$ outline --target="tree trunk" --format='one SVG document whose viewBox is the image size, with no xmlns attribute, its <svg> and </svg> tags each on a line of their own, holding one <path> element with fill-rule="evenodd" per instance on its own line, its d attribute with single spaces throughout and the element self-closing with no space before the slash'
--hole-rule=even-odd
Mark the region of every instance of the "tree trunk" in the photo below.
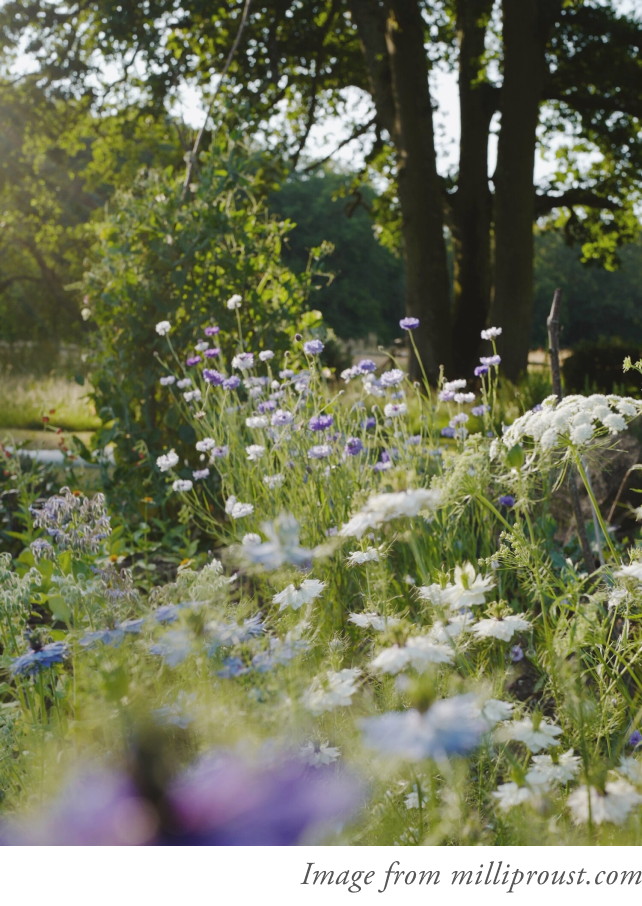
<svg viewBox="0 0 642 906">
<path fill-rule="evenodd" d="M 378 117 L 390 135 L 396 150 L 398 190 L 406 267 L 406 313 L 420 319 L 420 326 L 413 334 L 429 379 L 436 382 L 441 364 L 451 372 L 451 337 L 450 294 L 444 233 L 443 204 L 440 181 L 437 173 L 431 102 L 428 81 L 428 65 L 424 42 L 424 24 L 418 0 L 388 0 L 385 7 L 376 0 L 348 0 L 361 41 Z M 421 370 L 413 355 L 410 365 L 411 378 L 420 378 Z"/>
<path fill-rule="evenodd" d="M 556 3 L 549 0 L 502 0 L 504 57 L 501 102 L 501 127 L 495 176 L 495 281 L 490 320 L 494 326 L 502 327 L 503 333 L 498 344 L 505 374 L 514 381 L 526 368 L 530 342 L 533 302 L 533 224 L 535 216 L 534 161 L 539 110 L 546 73 L 545 49 Z"/>
<path fill-rule="evenodd" d="M 457 30 L 459 49 L 460 146 L 458 185 L 453 204 L 452 225 L 454 260 L 453 349 L 454 376 L 468 376 L 475 365 L 480 346 L 480 333 L 486 323 L 490 305 L 491 283 L 491 233 L 492 199 L 489 187 L 487 163 L 489 127 L 495 107 L 495 89 L 482 80 L 480 72 L 484 50 L 485 34 L 494 0 L 457 0 Z"/>
</svg>

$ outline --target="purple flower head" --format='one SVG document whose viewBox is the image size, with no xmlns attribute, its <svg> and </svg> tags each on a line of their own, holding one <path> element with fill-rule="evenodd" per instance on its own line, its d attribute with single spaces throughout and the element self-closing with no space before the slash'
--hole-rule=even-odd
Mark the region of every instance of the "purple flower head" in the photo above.
<svg viewBox="0 0 642 906">
<path fill-rule="evenodd" d="M 500 505 L 510 508 L 514 507 L 515 503 L 515 499 L 513 495 L 502 495 L 499 499 Z"/>
<path fill-rule="evenodd" d="M 480 357 L 480 363 L 484 366 L 498 366 L 501 362 L 501 358 L 498 354 L 486 357 Z"/>
<path fill-rule="evenodd" d="M 309 459 L 315 459 L 319 460 L 321 459 L 328 458 L 332 454 L 332 449 L 330 445 L 326 444 L 322 444 L 320 445 L 316 445 L 310 448 L 307 454 Z"/>
<path fill-rule="evenodd" d="M 306 342 L 303 347 L 304 351 L 307 355 L 319 355 L 323 350 L 325 348 L 323 343 L 320 340 L 317 339 Z"/>
<path fill-rule="evenodd" d="M 222 385 L 225 390 L 234 390 L 238 388 L 241 384 L 241 380 L 238 376 L 234 375 L 223 381 L 223 385 Z"/>
<path fill-rule="evenodd" d="M 293 423 L 293 416 L 290 412 L 278 408 L 272 417 L 271 421 L 272 427 L 284 427 Z"/>
<path fill-rule="evenodd" d="M 474 368 L 474 374 L 477 378 L 485 375 L 489 373 L 489 366 L 481 365 Z"/>
<path fill-rule="evenodd" d="M 543 407 L 541 403 L 538 403 L 533 407 L 531 411 L 533 412 L 537 412 L 542 411 Z"/>
<path fill-rule="evenodd" d="M 421 435 L 414 435 L 408 437 L 406 441 L 406 446 L 416 446 L 421 444 L 422 439 Z"/>
<path fill-rule="evenodd" d="M 441 436 L 448 438 L 455 438 L 455 427 L 448 426 L 441 429 Z"/>
<path fill-rule="evenodd" d="M 375 417 L 371 416 L 365 419 L 362 423 L 362 427 L 366 430 L 376 427 L 377 422 Z"/>
<path fill-rule="evenodd" d="M 488 406 L 484 404 L 476 406 L 471 409 L 471 415 L 478 417 L 482 417 L 486 412 L 490 411 Z"/>
<path fill-rule="evenodd" d="M 218 386 L 223 384 L 225 380 L 224 376 L 216 370 L 207 368 L 203 370 L 203 376 L 206 381 L 215 386 Z"/>
<path fill-rule="evenodd" d="M 524 657 L 524 653 L 520 645 L 516 645 L 511 648 L 510 653 L 510 658 L 513 663 L 517 663 L 521 661 Z"/>
<path fill-rule="evenodd" d="M 200 355 L 196 355 L 187 359 L 186 362 L 187 366 L 190 367 L 196 365 L 202 361 L 201 357 Z"/>
<path fill-rule="evenodd" d="M 309 420 L 308 425 L 309 429 L 313 431 L 322 431 L 327 429 L 333 425 L 333 416 L 329 415 L 320 415 L 318 416 L 314 416 Z"/>
<path fill-rule="evenodd" d="M 31 647 L 28 652 L 16 658 L 11 662 L 10 669 L 13 675 L 35 676 L 42 670 L 52 667 L 56 664 L 61 663 L 68 654 L 68 649 L 64 642 L 58 641 L 43 645 L 38 638 L 32 638 L 29 643 Z"/>
<path fill-rule="evenodd" d="M 455 392 L 450 390 L 441 390 L 439 393 L 439 400 L 443 402 L 448 402 L 453 400 L 455 396 Z"/>
<path fill-rule="evenodd" d="M 354 437 L 349 437 L 346 442 L 345 446 L 345 450 L 346 454 L 351 456 L 355 456 L 362 452 L 364 448 L 362 441 L 358 438 Z"/>
<path fill-rule="evenodd" d="M 243 676 L 250 672 L 250 668 L 246 666 L 240 657 L 228 657 L 223 660 L 223 669 L 217 671 L 217 676 L 224 678 L 229 678 Z"/>
<path fill-rule="evenodd" d="M 220 327 L 215 325 L 213 326 L 209 326 L 205 328 L 204 332 L 206 336 L 213 336 L 217 335 L 220 331 Z"/>
<path fill-rule="evenodd" d="M 375 363 L 371 360 L 367 359 L 363 359 L 356 365 L 357 372 L 360 374 L 367 374 L 375 372 L 377 367 Z"/>
<path fill-rule="evenodd" d="M 279 375 L 282 380 L 286 380 L 290 379 L 294 376 L 295 372 L 291 369 L 287 369 L 280 370 Z"/>
<path fill-rule="evenodd" d="M 210 459 L 223 458 L 228 457 L 229 449 L 227 445 L 222 446 L 217 446 L 213 448 L 210 452 Z"/>
<path fill-rule="evenodd" d="M 214 358 L 219 356 L 220 352 L 220 348 L 213 347 L 205 350 L 203 355 L 207 358 Z"/>
<path fill-rule="evenodd" d="M 642 741 L 642 734 L 639 730 L 635 730 L 630 737 L 628 741 L 628 746 L 635 747 L 639 746 Z"/>
<path fill-rule="evenodd" d="M 276 408 L 276 403 L 273 399 L 258 403 L 257 410 L 260 414 L 264 414 L 267 412 L 273 412 Z"/>
<path fill-rule="evenodd" d="M 394 368 L 382 373 L 380 380 L 381 386 L 388 388 L 396 386 L 403 381 L 405 376 L 403 371 Z"/>
<path fill-rule="evenodd" d="M 382 459 L 373 465 L 373 469 L 377 472 L 389 471 L 392 467 L 392 462 L 388 459 L 384 460 L 382 455 Z"/>
<path fill-rule="evenodd" d="M 420 326 L 420 322 L 418 318 L 412 317 L 408 317 L 401 319 L 399 323 L 401 328 L 405 330 L 413 330 Z"/>
</svg>

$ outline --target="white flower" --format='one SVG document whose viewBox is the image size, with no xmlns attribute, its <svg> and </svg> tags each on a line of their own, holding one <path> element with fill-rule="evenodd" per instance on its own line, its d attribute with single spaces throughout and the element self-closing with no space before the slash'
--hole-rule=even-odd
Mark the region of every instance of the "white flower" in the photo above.
<svg viewBox="0 0 642 906">
<path fill-rule="evenodd" d="M 210 471 L 207 467 L 202 469 L 193 471 L 193 478 L 195 481 L 207 479 L 210 475 Z"/>
<path fill-rule="evenodd" d="M 163 386 L 170 386 L 176 382 L 176 377 L 173 375 L 167 375 L 160 378 L 160 384 Z"/>
<path fill-rule="evenodd" d="M 494 638 L 508 642 L 516 632 L 524 631 L 530 627 L 530 623 L 524 618 L 524 613 L 518 616 L 512 615 L 500 619 L 496 618 L 490 618 L 481 620 L 471 627 L 471 631 L 480 638 Z"/>
<path fill-rule="evenodd" d="M 384 414 L 386 418 L 392 418 L 400 416 L 407 414 L 407 407 L 406 403 L 387 403 L 384 408 Z"/>
<path fill-rule="evenodd" d="M 254 416 L 246 418 L 246 426 L 253 429 L 258 429 L 267 427 L 270 424 L 267 418 L 263 416 Z"/>
<path fill-rule="evenodd" d="M 587 424 L 580 424 L 572 428 L 570 436 L 571 440 L 574 444 L 581 445 L 589 442 L 593 436 L 593 426 L 589 423 Z"/>
<path fill-rule="evenodd" d="M 230 297 L 225 306 L 231 311 L 241 308 L 242 296 L 238 294 L 235 294 Z"/>
<path fill-rule="evenodd" d="M 404 583 L 408 585 L 412 586 L 416 585 L 416 579 L 409 574 L 406 574 L 403 578 Z"/>
<path fill-rule="evenodd" d="M 190 480 L 177 479 L 173 483 L 172 487 L 175 492 L 187 492 L 191 490 L 193 486 L 193 482 Z"/>
<path fill-rule="evenodd" d="M 462 616 L 454 617 L 445 624 L 440 621 L 436 621 L 432 627 L 428 635 L 434 641 L 443 644 L 451 643 L 455 639 L 470 628 L 471 619 L 467 613 Z"/>
<path fill-rule="evenodd" d="M 430 663 L 450 663 L 453 658 L 453 651 L 451 646 L 437 643 L 428 636 L 422 636 L 412 637 L 407 640 L 405 650 L 408 652 L 409 660 L 412 666 L 419 671 L 425 670 Z"/>
<path fill-rule="evenodd" d="M 417 588 L 418 597 L 429 602 L 437 607 L 447 606 L 451 603 L 450 591 L 453 585 L 448 585 L 445 589 L 437 583 L 433 583 L 429 586 L 421 586 Z"/>
<path fill-rule="evenodd" d="M 632 809 L 642 802 L 642 796 L 625 780 L 606 782 L 604 795 L 594 787 L 587 788 L 584 784 L 568 796 L 567 803 L 574 822 L 579 824 L 588 823 L 589 819 L 595 824 L 610 822 L 618 825 L 624 823 Z"/>
<path fill-rule="evenodd" d="M 456 379 L 452 381 L 446 381 L 443 385 L 443 390 L 449 393 L 453 393 L 457 391 L 465 389 L 467 385 L 467 380 L 462 378 L 463 379 Z"/>
<path fill-rule="evenodd" d="M 362 628 L 371 628 L 377 631 L 383 631 L 388 628 L 397 625 L 401 622 L 399 617 L 385 617 L 373 612 L 365 612 L 360 614 L 352 613 L 349 616 L 348 621 Z"/>
<path fill-rule="evenodd" d="M 284 475 L 280 473 L 273 475 L 266 475 L 262 478 L 263 482 L 268 488 L 273 489 L 282 485 L 285 479 Z"/>
<path fill-rule="evenodd" d="M 247 460 L 254 462 L 258 461 L 265 453 L 265 447 L 255 444 L 253 444 L 246 447 Z"/>
<path fill-rule="evenodd" d="M 539 798 L 538 793 L 525 786 L 520 787 L 514 782 L 509 782 L 500 785 L 491 795 L 497 800 L 498 807 L 503 811 L 508 811 L 510 808 L 527 803 L 532 803 Z"/>
<path fill-rule="evenodd" d="M 551 755 L 545 754 L 532 756 L 533 765 L 526 774 L 526 781 L 533 786 L 548 786 L 555 783 L 565 784 L 573 780 L 580 771 L 581 763 L 580 757 L 573 754 L 573 750 L 569 749 L 568 751 L 560 755 L 556 763 Z"/>
<path fill-rule="evenodd" d="M 620 774 L 629 781 L 635 784 L 639 784 L 642 783 L 642 764 L 639 760 L 632 756 L 623 756 L 620 761 L 619 765 L 616 770 Z"/>
<path fill-rule="evenodd" d="M 485 720 L 491 725 L 507 720 L 511 718 L 514 705 L 512 703 L 494 699 L 486 700 L 481 709 L 481 713 Z"/>
<path fill-rule="evenodd" d="M 310 603 L 320 596 L 327 584 L 315 579 L 305 579 L 299 588 L 292 584 L 288 585 L 284 590 L 273 597 L 273 602 L 280 605 L 279 610 L 282 611 L 290 606 L 293 610 L 298 610 L 302 605 Z"/>
<path fill-rule="evenodd" d="M 202 352 L 209 348 L 209 344 L 207 340 L 202 340 L 196 343 L 194 348 L 196 352 Z"/>
<path fill-rule="evenodd" d="M 365 551 L 355 551 L 349 554 L 347 558 L 347 565 L 350 566 L 360 565 L 367 562 L 380 560 L 379 549 L 370 547 Z"/>
<path fill-rule="evenodd" d="M 419 799 L 419 795 L 418 790 L 415 789 L 407 795 L 404 801 L 406 809 L 418 809 L 420 805 Z"/>
<path fill-rule="evenodd" d="M 350 705 L 352 697 L 357 690 L 356 682 L 361 671 L 357 668 L 339 670 L 338 672 L 328 670 L 323 677 L 317 677 L 303 696 L 303 703 L 307 710 L 317 715 L 330 711 L 338 707 L 346 707 Z"/>
<path fill-rule="evenodd" d="M 81 316 L 84 321 L 88 321 L 91 317 L 92 313 L 91 309 L 87 307 L 83 307 L 81 310 Z"/>
<path fill-rule="evenodd" d="M 330 747 L 327 739 L 323 744 L 316 744 L 310 741 L 299 748 L 299 757 L 308 765 L 317 768 L 321 766 L 333 763 L 340 757 L 340 747 Z"/>
<path fill-rule="evenodd" d="M 176 466 L 179 462 L 179 458 L 174 449 L 171 449 L 167 454 L 163 454 L 157 458 L 156 463 L 161 472 L 165 472 Z"/>
<path fill-rule="evenodd" d="M 236 497 L 232 496 L 227 499 L 225 508 L 226 513 L 234 519 L 241 518 L 251 514 L 254 510 L 253 504 L 245 504 L 237 501 Z"/>
<path fill-rule="evenodd" d="M 170 332 L 171 328 L 171 324 L 168 320 L 164 320 L 157 323 L 155 329 L 158 335 L 162 336 L 166 336 Z"/>
<path fill-rule="evenodd" d="M 256 533 L 248 533 L 243 536 L 242 543 L 244 545 L 252 545 L 261 544 L 261 536 Z"/>
<path fill-rule="evenodd" d="M 559 745 L 559 741 L 554 738 L 562 734 L 562 729 L 545 721 L 541 720 L 536 730 L 530 717 L 506 726 L 502 734 L 505 739 L 510 739 L 522 742 L 534 753 L 550 747 Z"/>
<path fill-rule="evenodd" d="M 359 539 L 370 529 L 375 528 L 393 519 L 404 516 L 413 517 L 423 510 L 433 510 L 440 504 L 441 492 L 435 489 L 415 489 L 401 492 L 378 494 L 370 497 L 363 509 L 352 517 L 349 522 L 340 529 L 339 535 L 343 537 L 353 536 Z"/>
<path fill-rule="evenodd" d="M 281 409 L 277 409 L 272 416 L 271 423 L 273 427 L 284 427 L 293 423 L 293 415 L 288 411 Z"/>
<path fill-rule="evenodd" d="M 200 389 L 196 388 L 196 389 L 190 391 L 186 391 L 182 394 L 187 403 L 195 400 L 201 400 L 201 393 Z"/>
<path fill-rule="evenodd" d="M 213 439 L 208 437 L 201 440 L 196 443 L 195 447 L 198 452 L 207 452 L 211 450 L 216 446 L 216 441 Z"/>
<path fill-rule="evenodd" d="M 492 576 L 486 577 L 476 574 L 474 567 L 469 562 L 455 568 L 455 584 L 449 585 L 444 590 L 443 600 L 449 604 L 452 610 L 457 610 L 463 607 L 467 608 L 485 603 L 485 594 L 495 587 L 495 581 Z"/>
<path fill-rule="evenodd" d="M 253 353 L 247 353 L 243 352 L 234 356 L 232 360 L 232 368 L 239 370 L 248 370 L 254 367 L 254 358 Z"/>
<path fill-rule="evenodd" d="M 608 428 L 611 434 L 616 434 L 626 429 L 626 423 L 622 415 L 612 413 L 601 419 L 604 426 Z"/>
<path fill-rule="evenodd" d="M 274 358 L 275 353 L 271 350 L 266 350 L 259 352 L 259 358 L 262 362 L 266 362 Z"/>
<path fill-rule="evenodd" d="M 410 659 L 409 654 L 406 648 L 400 648 L 397 644 L 383 650 L 379 654 L 370 664 L 371 668 L 378 671 L 392 675 L 396 675 L 408 665 Z"/>
<path fill-rule="evenodd" d="M 182 379 L 177 382 L 177 387 L 180 389 L 184 389 L 189 387 L 193 384 L 191 378 L 187 377 Z"/>
<path fill-rule="evenodd" d="M 491 327 L 481 331 L 481 338 L 484 340 L 491 340 L 498 337 L 502 334 L 502 327 Z"/>
<path fill-rule="evenodd" d="M 475 394 L 471 392 L 464 392 L 466 393 L 457 392 L 454 396 L 454 401 L 459 404 L 470 403 L 474 402 L 475 398 Z"/>
<path fill-rule="evenodd" d="M 639 582 L 642 582 L 642 561 L 635 561 L 624 567 L 614 573 L 614 576 L 620 578 L 627 578 L 634 579 Z"/>
</svg>

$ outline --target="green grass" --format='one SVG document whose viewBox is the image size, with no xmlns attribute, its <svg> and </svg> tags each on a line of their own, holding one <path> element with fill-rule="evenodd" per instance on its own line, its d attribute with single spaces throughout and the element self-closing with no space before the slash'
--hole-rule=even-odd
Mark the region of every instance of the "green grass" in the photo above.
<svg viewBox="0 0 642 906">
<path fill-rule="evenodd" d="M 43 418 L 48 418 L 48 426 L 72 432 L 89 432 L 95 430 L 100 423 L 92 403 L 88 398 L 90 387 L 87 383 L 83 386 L 59 376 L 52 376 L 41 378 L 21 375 L 5 374 L 0 382 L 0 429 L 20 429 L 26 431 L 42 430 L 44 423 Z"/>
</svg>

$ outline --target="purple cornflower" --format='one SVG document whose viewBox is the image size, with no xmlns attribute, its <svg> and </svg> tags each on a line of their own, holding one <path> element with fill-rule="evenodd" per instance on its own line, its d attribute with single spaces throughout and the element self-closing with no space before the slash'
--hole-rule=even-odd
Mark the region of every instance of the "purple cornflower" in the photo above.
<svg viewBox="0 0 642 906">
<path fill-rule="evenodd" d="M 366 430 L 376 427 L 377 422 L 375 417 L 371 416 L 365 419 L 362 423 L 362 427 Z"/>
<path fill-rule="evenodd" d="M 273 427 L 284 427 L 293 423 L 293 415 L 289 412 L 282 409 L 277 409 L 271 419 L 271 423 Z"/>
<path fill-rule="evenodd" d="M 196 365 L 202 361 L 201 356 L 199 355 L 194 355 L 196 356 L 189 357 L 186 361 L 187 366 L 190 367 Z"/>
<path fill-rule="evenodd" d="M 498 366 L 501 362 L 501 358 L 498 354 L 486 357 L 480 357 L 480 363 L 484 366 Z"/>
<path fill-rule="evenodd" d="M 11 663 L 10 668 L 12 675 L 34 676 L 42 670 L 63 662 L 68 653 L 68 649 L 64 642 L 58 641 L 43 645 L 38 638 L 29 639 L 30 651 L 16 658 Z"/>
<path fill-rule="evenodd" d="M 420 322 L 418 318 L 412 317 L 407 317 L 400 320 L 399 324 L 402 329 L 407 330 L 413 330 L 420 326 Z"/>
<path fill-rule="evenodd" d="M 203 355 L 207 358 L 214 358 L 220 355 L 220 348 L 213 347 L 205 350 Z"/>
<path fill-rule="evenodd" d="M 441 429 L 441 436 L 448 438 L 455 438 L 455 427 L 448 426 Z"/>
<path fill-rule="evenodd" d="M 449 390 L 441 390 L 439 393 L 439 400 L 443 402 L 448 402 L 454 400 L 455 395 L 455 391 Z"/>
<path fill-rule="evenodd" d="M 471 415 L 478 417 L 482 417 L 486 412 L 490 411 L 488 406 L 484 404 L 476 406 L 471 409 Z"/>
<path fill-rule="evenodd" d="M 510 508 L 514 507 L 515 503 L 515 499 L 514 496 L 509 494 L 510 495 L 504 495 L 500 496 L 499 501 L 500 505 Z"/>
<path fill-rule="evenodd" d="M 228 445 L 222 446 L 217 446 L 213 448 L 210 452 L 210 459 L 227 457 L 229 450 Z"/>
<path fill-rule="evenodd" d="M 303 347 L 304 351 L 307 355 L 319 355 L 323 350 L 325 348 L 323 343 L 320 340 L 317 339 L 306 342 Z"/>
<path fill-rule="evenodd" d="M 205 328 L 204 332 L 206 336 L 212 336 L 217 335 L 220 331 L 220 327 L 218 326 L 209 326 Z"/>
<path fill-rule="evenodd" d="M 489 373 L 489 366 L 481 365 L 474 368 L 474 374 L 477 378 L 485 375 Z"/>
<path fill-rule="evenodd" d="M 406 441 L 406 445 L 411 446 L 420 445 L 422 440 L 421 435 L 414 435 L 408 437 Z"/>
<path fill-rule="evenodd" d="M 333 425 L 333 416 L 329 415 L 320 415 L 318 416 L 314 416 L 309 420 L 308 425 L 309 429 L 313 431 L 322 431 L 327 429 Z"/>
<path fill-rule="evenodd" d="M 276 408 L 276 403 L 273 399 L 258 403 L 257 410 L 260 414 L 264 414 L 267 412 L 273 412 Z"/>
<path fill-rule="evenodd" d="M 215 386 L 218 386 L 223 384 L 225 380 L 224 376 L 216 370 L 207 368 L 203 370 L 203 376 L 206 381 Z"/>
<path fill-rule="evenodd" d="M 307 454 L 309 459 L 316 459 L 318 460 L 326 458 L 330 456 L 332 452 L 331 446 L 327 444 L 323 444 L 319 445 L 316 445 L 310 448 Z"/>
<path fill-rule="evenodd" d="M 405 376 L 404 372 L 399 369 L 391 369 L 383 373 L 380 378 L 380 385 L 387 388 L 395 386 L 402 382 Z"/>
<path fill-rule="evenodd" d="M 222 385 L 225 390 L 235 390 L 240 386 L 241 382 L 240 378 L 234 375 L 224 380 Z"/>
<path fill-rule="evenodd" d="M 354 437 L 351 437 L 347 439 L 345 446 L 345 450 L 346 454 L 351 456 L 355 456 L 362 452 L 364 448 L 362 441 L 358 438 Z"/>
<path fill-rule="evenodd" d="M 392 467 L 392 462 L 388 459 L 384 460 L 382 455 L 382 459 L 373 465 L 373 469 L 378 472 L 389 471 Z"/>
<path fill-rule="evenodd" d="M 635 730 L 630 737 L 628 741 L 628 745 L 634 747 L 639 746 L 642 741 L 642 734 L 639 730 Z"/>
<path fill-rule="evenodd" d="M 516 645 L 511 648 L 510 653 L 510 658 L 513 663 L 517 663 L 521 661 L 524 657 L 524 653 L 520 645 Z"/>
<path fill-rule="evenodd" d="M 366 374 L 375 372 L 377 367 L 375 363 L 371 360 L 367 359 L 363 359 L 357 364 L 356 368 L 359 374 Z"/>
</svg>

